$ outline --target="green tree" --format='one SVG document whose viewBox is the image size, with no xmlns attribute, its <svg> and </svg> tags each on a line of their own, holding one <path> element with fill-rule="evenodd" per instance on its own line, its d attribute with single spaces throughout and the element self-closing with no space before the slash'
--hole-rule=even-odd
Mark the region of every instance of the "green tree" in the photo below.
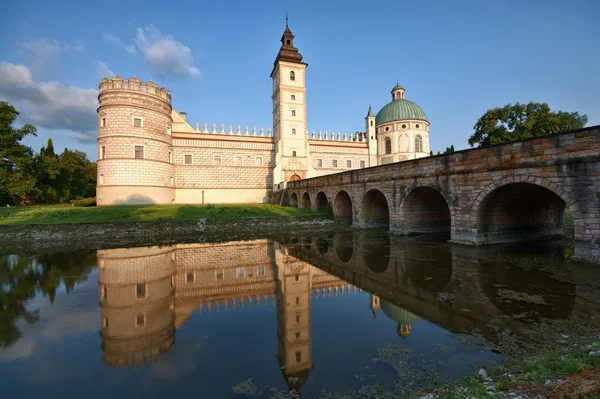
<svg viewBox="0 0 600 399">
<path fill-rule="evenodd" d="M 21 141 L 28 135 L 36 135 L 36 128 L 29 123 L 18 129 L 12 126 L 19 113 L 15 108 L 6 102 L 0 101 L 0 200 L 9 198 L 13 200 L 18 197 L 26 199 L 34 198 L 40 193 L 36 186 L 34 154 L 33 150 L 29 147 L 22 144 Z"/>
<path fill-rule="evenodd" d="M 60 166 L 59 157 L 55 154 L 52 139 L 49 139 L 46 147 L 42 147 L 39 154 L 36 158 L 36 170 L 37 174 L 38 188 L 40 191 L 40 200 L 47 203 L 56 203 L 59 198 L 58 193 L 59 189 L 58 184 L 58 179 L 61 170 Z"/>
<path fill-rule="evenodd" d="M 59 187 L 58 194 L 60 200 L 65 202 L 80 197 L 95 197 L 96 175 L 97 170 L 96 163 L 88 160 L 86 154 L 78 150 L 73 151 L 66 148 L 59 157 L 60 173 L 58 177 L 59 181 L 58 183 Z"/>
<path fill-rule="evenodd" d="M 446 147 L 445 152 L 444 150 L 444 154 L 451 154 L 455 152 L 454 146 L 452 144 L 450 147 Z"/>
<path fill-rule="evenodd" d="M 531 102 L 527 104 L 509 104 L 503 107 L 488 110 L 477 122 L 474 127 L 475 133 L 467 140 L 470 146 L 478 145 L 483 146 L 506 143 L 541 136 L 560 133 L 561 132 L 584 127 L 588 120 L 587 115 L 581 115 L 577 112 L 552 111 L 547 103 L 537 103 Z"/>
</svg>

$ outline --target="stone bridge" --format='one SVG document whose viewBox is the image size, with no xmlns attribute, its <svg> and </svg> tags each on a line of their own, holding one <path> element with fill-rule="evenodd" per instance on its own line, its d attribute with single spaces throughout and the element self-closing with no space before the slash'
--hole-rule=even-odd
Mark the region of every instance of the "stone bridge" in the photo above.
<svg viewBox="0 0 600 399">
<path fill-rule="evenodd" d="M 574 221 L 575 258 L 596 262 L 600 261 L 600 125 L 589 128 L 507 144 L 461 151 L 448 155 L 443 155 L 355 170 L 287 183 L 284 199 L 289 205 L 324 211 L 331 205 L 335 219 L 346 219 L 359 227 L 389 226 L 391 231 L 407 234 L 450 231 L 452 242 L 478 245 L 530 240 L 562 234 L 565 209 L 569 209 Z"/>
</svg>

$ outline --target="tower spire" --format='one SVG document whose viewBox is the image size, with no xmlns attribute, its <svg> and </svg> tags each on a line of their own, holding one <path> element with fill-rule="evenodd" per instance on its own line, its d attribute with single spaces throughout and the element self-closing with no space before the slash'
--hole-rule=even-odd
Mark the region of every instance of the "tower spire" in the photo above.
<svg viewBox="0 0 600 399">
<path fill-rule="evenodd" d="M 288 28 L 288 13 L 286 9 L 286 28 Z"/>
</svg>

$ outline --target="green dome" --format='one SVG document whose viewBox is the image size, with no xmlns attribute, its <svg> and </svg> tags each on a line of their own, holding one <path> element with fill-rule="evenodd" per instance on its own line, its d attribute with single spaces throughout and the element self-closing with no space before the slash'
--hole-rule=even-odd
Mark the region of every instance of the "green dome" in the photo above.
<svg viewBox="0 0 600 399">
<path fill-rule="evenodd" d="M 410 325 L 419 321 L 421 318 L 406 310 L 386 301 L 382 299 L 380 302 L 380 306 L 382 310 L 386 316 L 400 324 L 408 324 Z"/>
<path fill-rule="evenodd" d="M 411 120 L 420 120 L 427 121 L 427 118 L 424 112 L 417 104 L 405 99 L 394 99 L 379 111 L 376 116 L 376 125 L 378 125 L 394 121 Z"/>
</svg>

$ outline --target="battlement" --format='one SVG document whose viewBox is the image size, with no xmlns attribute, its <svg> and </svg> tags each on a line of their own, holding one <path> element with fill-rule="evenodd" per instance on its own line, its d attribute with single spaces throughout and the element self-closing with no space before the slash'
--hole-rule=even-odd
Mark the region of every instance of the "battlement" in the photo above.
<svg viewBox="0 0 600 399">
<path fill-rule="evenodd" d="M 211 134 L 237 135 L 244 136 L 267 137 L 273 137 L 272 129 L 270 127 L 266 133 L 262 126 L 258 131 L 255 126 L 251 129 L 246 125 L 243 130 L 239 124 L 236 129 L 234 129 L 232 124 L 230 124 L 227 132 L 224 124 L 221 124 L 220 130 L 217 130 L 217 126 L 215 122 L 210 131 L 206 122 L 204 125 L 203 130 L 200 130 L 199 124 L 197 122 L 194 130 L 198 133 Z"/>
<path fill-rule="evenodd" d="M 323 133 L 322 131 L 318 131 L 318 134 L 314 129 L 311 135 L 310 133 L 308 139 L 315 140 L 333 141 L 352 142 L 361 142 L 366 141 L 365 137 L 365 133 L 361 132 L 350 133 L 348 134 L 345 132 L 337 132 L 333 131 L 329 132 L 327 130 Z"/>
<path fill-rule="evenodd" d="M 170 91 L 163 87 L 159 88 L 153 81 L 143 82 L 134 76 L 134 77 L 126 79 L 121 78 L 119 75 L 117 75 L 111 79 L 103 78 L 100 82 L 99 87 L 100 93 L 109 90 L 123 90 L 128 91 L 141 92 L 158 97 L 159 98 L 170 103 L 171 101 L 171 96 Z"/>
</svg>

